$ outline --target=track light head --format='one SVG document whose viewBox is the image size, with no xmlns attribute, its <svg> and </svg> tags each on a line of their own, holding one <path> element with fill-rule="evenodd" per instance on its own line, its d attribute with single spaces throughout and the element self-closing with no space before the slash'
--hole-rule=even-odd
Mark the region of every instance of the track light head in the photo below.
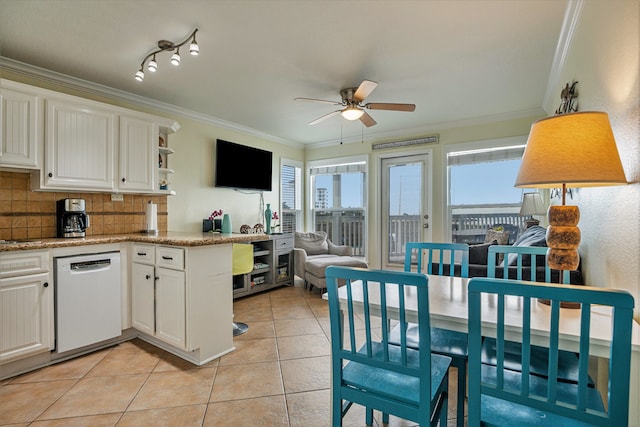
<svg viewBox="0 0 640 427">
<path fill-rule="evenodd" d="M 144 73 L 142 67 L 135 73 L 135 78 L 138 82 L 142 82 L 144 79 Z"/>
<path fill-rule="evenodd" d="M 151 72 L 156 72 L 157 70 L 158 65 L 155 59 L 155 54 L 154 54 L 152 59 L 149 62 L 147 66 L 147 69 Z"/>
<path fill-rule="evenodd" d="M 196 40 L 195 31 L 189 48 L 190 54 L 194 56 L 198 56 L 199 54 L 199 47 Z"/>
<path fill-rule="evenodd" d="M 179 47 L 174 54 L 171 56 L 170 63 L 175 66 L 179 66 L 181 61 L 181 58 L 179 52 Z"/>
</svg>

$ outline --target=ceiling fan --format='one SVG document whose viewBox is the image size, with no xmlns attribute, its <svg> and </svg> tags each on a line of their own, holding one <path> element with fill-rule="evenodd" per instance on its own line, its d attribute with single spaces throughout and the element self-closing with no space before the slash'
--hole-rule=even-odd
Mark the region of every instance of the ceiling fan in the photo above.
<svg viewBox="0 0 640 427">
<path fill-rule="evenodd" d="M 411 112 L 415 111 L 415 104 L 389 103 L 371 103 L 363 104 L 364 101 L 377 86 L 378 83 L 368 80 L 363 80 L 358 88 L 350 88 L 342 89 L 340 93 L 342 100 L 341 102 L 301 97 L 293 98 L 297 101 L 304 101 L 324 103 L 345 107 L 342 109 L 328 113 L 308 123 L 314 125 L 323 121 L 331 117 L 339 114 L 348 120 L 360 120 L 365 126 L 370 127 L 378 123 L 364 110 L 379 110 L 402 111 Z"/>
</svg>

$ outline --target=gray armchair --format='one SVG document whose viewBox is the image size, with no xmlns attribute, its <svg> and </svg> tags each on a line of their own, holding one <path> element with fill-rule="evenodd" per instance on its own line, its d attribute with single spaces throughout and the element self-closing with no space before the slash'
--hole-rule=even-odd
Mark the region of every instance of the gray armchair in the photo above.
<svg viewBox="0 0 640 427">
<path fill-rule="evenodd" d="M 323 231 L 304 233 L 296 232 L 294 236 L 294 274 L 304 279 L 305 289 L 309 286 L 311 291 L 314 286 L 322 290 L 326 289 L 325 271 L 326 267 L 333 265 L 368 268 L 367 263 L 361 258 L 353 257 L 353 248 L 345 245 L 335 245 L 327 238 L 327 234 Z"/>
</svg>

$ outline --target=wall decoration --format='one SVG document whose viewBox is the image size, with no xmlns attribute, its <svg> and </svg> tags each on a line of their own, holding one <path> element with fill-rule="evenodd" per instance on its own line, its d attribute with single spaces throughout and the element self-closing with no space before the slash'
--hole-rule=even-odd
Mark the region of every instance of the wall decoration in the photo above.
<svg viewBox="0 0 640 427">
<path fill-rule="evenodd" d="M 565 87 L 561 92 L 561 104 L 555 112 L 555 114 L 564 114 L 578 111 L 577 98 L 577 93 L 576 86 L 578 81 L 571 83 L 571 86 L 568 82 Z"/>
</svg>

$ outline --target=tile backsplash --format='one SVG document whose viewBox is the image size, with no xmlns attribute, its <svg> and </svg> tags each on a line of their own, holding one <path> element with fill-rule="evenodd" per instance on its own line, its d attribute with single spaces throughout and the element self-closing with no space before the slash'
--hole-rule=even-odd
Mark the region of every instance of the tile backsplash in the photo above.
<svg viewBox="0 0 640 427">
<path fill-rule="evenodd" d="M 65 198 L 83 198 L 86 202 L 86 211 L 90 221 L 90 226 L 86 231 L 87 235 L 105 235 L 140 232 L 145 229 L 145 205 L 150 201 L 158 205 L 158 231 L 167 231 L 167 196 L 152 196 L 123 194 L 124 201 L 111 201 L 111 193 L 43 192 L 30 190 L 30 173 L 0 171 L 0 240 L 51 238 L 56 237 L 56 201 Z"/>
</svg>

